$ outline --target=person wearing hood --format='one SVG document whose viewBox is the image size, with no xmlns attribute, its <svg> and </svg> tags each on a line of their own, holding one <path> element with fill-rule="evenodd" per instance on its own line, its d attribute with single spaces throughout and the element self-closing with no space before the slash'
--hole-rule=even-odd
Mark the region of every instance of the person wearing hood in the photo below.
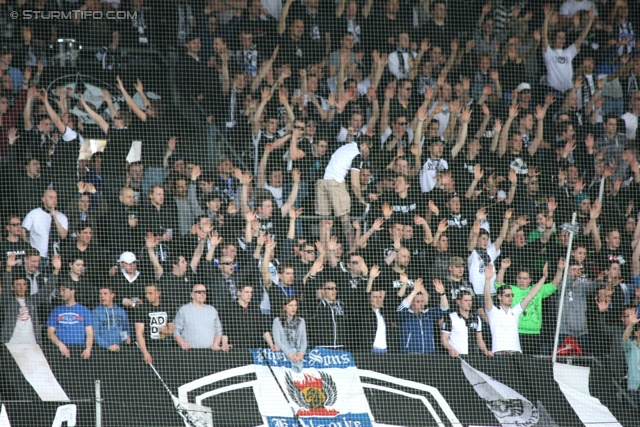
<svg viewBox="0 0 640 427">
<path fill-rule="evenodd" d="M 100 304 L 92 311 L 92 320 L 95 338 L 96 343 L 101 347 L 113 352 L 117 352 L 121 350 L 123 344 L 131 344 L 131 332 L 128 317 L 124 309 L 114 303 L 115 294 L 111 288 L 107 286 L 102 286 L 99 291 Z"/>
</svg>

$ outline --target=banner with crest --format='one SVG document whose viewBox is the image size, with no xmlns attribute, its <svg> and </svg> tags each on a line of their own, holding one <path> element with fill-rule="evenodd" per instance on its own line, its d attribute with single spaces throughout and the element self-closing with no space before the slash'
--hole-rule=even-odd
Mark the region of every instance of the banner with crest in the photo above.
<svg viewBox="0 0 640 427">
<path fill-rule="evenodd" d="M 254 388 L 259 408 L 266 425 L 272 427 L 291 427 L 295 426 L 316 427 L 326 426 L 355 427 L 372 426 L 372 415 L 351 352 L 331 350 L 317 347 L 307 352 L 305 356 L 302 373 L 295 373 L 289 361 L 282 352 L 275 353 L 268 349 L 251 351 L 256 366 L 255 370 L 259 386 Z"/>
</svg>

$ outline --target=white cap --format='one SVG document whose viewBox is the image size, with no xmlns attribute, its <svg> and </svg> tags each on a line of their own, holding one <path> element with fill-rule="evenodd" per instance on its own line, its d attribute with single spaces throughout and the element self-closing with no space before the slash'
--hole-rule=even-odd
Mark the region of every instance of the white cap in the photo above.
<svg viewBox="0 0 640 427">
<path fill-rule="evenodd" d="M 522 83 L 517 86 L 517 90 L 520 91 L 527 90 L 531 91 L 531 87 L 530 84 L 526 83 Z"/>
<path fill-rule="evenodd" d="M 120 256 L 118 262 L 124 262 L 128 264 L 132 264 L 132 263 L 137 261 L 137 259 L 134 253 L 130 252 L 123 252 Z"/>
</svg>

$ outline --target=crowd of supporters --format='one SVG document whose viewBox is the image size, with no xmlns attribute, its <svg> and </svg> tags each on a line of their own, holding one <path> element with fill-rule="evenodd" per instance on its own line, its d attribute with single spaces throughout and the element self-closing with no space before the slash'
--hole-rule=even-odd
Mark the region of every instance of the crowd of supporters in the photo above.
<svg viewBox="0 0 640 427">
<path fill-rule="evenodd" d="M 557 322 L 561 341 L 585 355 L 611 359 L 633 392 L 640 388 L 640 220 L 640 172 L 636 134 L 640 109 L 640 64 L 634 30 L 640 23 L 640 2 L 619 0 L 528 1 L 524 0 L 257 0 L 97 1 L 6 0 L 0 2 L 0 174 L 5 234 L 2 239 L 2 342 L 54 344 L 63 356 L 90 358 L 93 351 L 118 351 L 136 341 L 147 364 L 165 345 L 233 352 L 257 346 L 283 352 L 298 369 L 308 345 L 357 351 L 505 355 L 550 355 Z M 56 56 L 59 46 L 100 45 L 93 54 L 79 54 L 75 67 L 108 83 L 103 88 L 50 82 L 71 69 Z M 126 19 L 43 18 L 61 10 L 130 12 Z M 558 295 L 565 268 L 569 269 L 565 295 Z M 11 19 L 35 12 L 41 19 Z"/>
</svg>

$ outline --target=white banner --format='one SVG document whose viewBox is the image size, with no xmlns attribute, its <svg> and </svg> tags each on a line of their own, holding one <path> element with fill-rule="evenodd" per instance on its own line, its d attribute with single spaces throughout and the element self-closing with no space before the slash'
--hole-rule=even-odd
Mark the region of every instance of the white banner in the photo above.
<svg viewBox="0 0 640 427">
<path fill-rule="evenodd" d="M 40 398 L 44 401 L 69 401 L 68 397 L 60 385 L 53 373 L 39 345 L 35 344 L 11 344 L 7 343 L 5 344 L 25 378 L 29 382 Z"/>
<path fill-rule="evenodd" d="M 621 426 L 617 420 L 611 413 L 598 399 L 591 396 L 589 390 L 589 377 L 590 369 L 586 367 L 556 363 L 554 366 L 554 378 L 567 400 L 585 426 L 592 427 L 617 427 Z"/>
<path fill-rule="evenodd" d="M 260 412 L 266 425 L 272 427 L 296 426 L 315 427 L 323 426 L 348 427 L 361 427 L 372 426 L 372 415 L 352 355 L 348 352 L 315 348 L 305 355 L 303 372 L 297 374 L 291 369 L 291 365 L 282 352 L 275 353 L 267 349 L 262 351 L 251 350 L 254 360 L 258 386 L 254 388 Z"/>
<path fill-rule="evenodd" d="M 528 399 L 509 387 L 495 380 L 481 371 L 477 370 L 461 359 L 462 368 L 465 375 L 477 393 L 486 403 L 487 407 L 491 410 L 498 421 L 505 427 L 524 427 L 537 426 L 539 419 L 539 413 L 537 409 Z"/>
</svg>

